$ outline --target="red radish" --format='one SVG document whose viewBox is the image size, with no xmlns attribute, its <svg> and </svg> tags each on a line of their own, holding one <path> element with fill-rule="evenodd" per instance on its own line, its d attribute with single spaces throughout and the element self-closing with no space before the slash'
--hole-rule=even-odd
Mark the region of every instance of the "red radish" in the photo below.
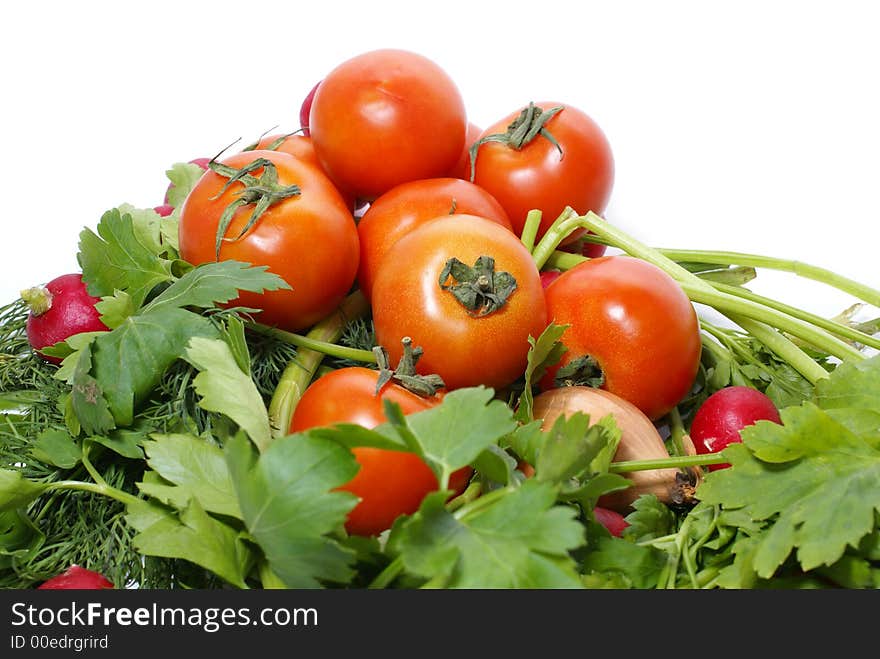
<svg viewBox="0 0 880 659">
<path fill-rule="evenodd" d="M 154 211 L 158 213 L 160 216 L 165 217 L 169 215 L 174 211 L 174 207 L 171 205 L 166 203 L 161 205 L 154 207 Z"/>
<path fill-rule="evenodd" d="M 208 169 L 211 158 L 205 157 L 201 157 L 190 160 L 189 163 L 198 165 L 201 169 L 206 170 Z M 168 204 L 170 191 L 174 188 L 174 184 L 170 183 L 167 189 L 163 200 L 163 204 Z"/>
<path fill-rule="evenodd" d="M 69 567 L 66 571 L 42 583 L 37 589 L 114 589 L 114 584 L 101 574 L 74 564 Z"/>
<path fill-rule="evenodd" d="M 30 344 L 44 360 L 57 365 L 62 361 L 58 358 L 42 354 L 41 349 L 51 346 L 72 336 L 83 332 L 104 331 L 109 329 L 100 319 L 100 315 L 95 305 L 101 299 L 89 294 L 80 273 L 72 273 L 57 277 L 43 286 L 23 290 L 21 296 L 31 309 L 26 322 L 26 334 Z"/>
<path fill-rule="evenodd" d="M 543 288 L 545 288 L 556 279 L 561 275 L 561 271 L 554 269 L 548 269 L 550 270 L 541 271 L 540 276 L 541 281 Z"/>
<path fill-rule="evenodd" d="M 610 509 L 599 506 L 594 506 L 593 513 L 595 520 L 606 528 L 613 536 L 620 537 L 625 529 L 629 524 L 621 513 Z M 517 469 L 527 478 L 531 478 L 535 473 L 534 467 L 530 464 L 520 459 L 517 464 Z"/>
<path fill-rule="evenodd" d="M 307 137 L 310 135 L 309 128 L 309 122 L 311 106 L 317 89 L 321 81 L 320 81 L 313 86 L 313 87 L 302 102 L 299 113 L 299 119 L 302 130 L 302 134 Z"/>
<path fill-rule="evenodd" d="M 620 513 L 616 511 L 598 506 L 594 506 L 593 514 L 597 522 L 601 523 L 614 537 L 621 537 L 624 531 L 629 525 L 624 516 Z"/>
<path fill-rule="evenodd" d="M 703 454 L 717 453 L 725 448 L 728 444 L 742 441 L 740 430 L 762 419 L 781 424 L 779 412 L 770 398 L 756 389 L 746 386 L 728 386 L 717 391 L 708 397 L 697 411 L 694 417 L 689 434 L 698 453 Z M 712 471 L 728 467 L 730 463 L 718 463 L 707 466 Z"/>
<path fill-rule="evenodd" d="M 585 240 L 583 241 L 576 241 L 572 243 L 559 245 L 558 249 L 566 252 L 578 254 L 590 258 L 597 258 L 604 255 L 607 249 L 607 245 L 592 242 Z"/>
</svg>

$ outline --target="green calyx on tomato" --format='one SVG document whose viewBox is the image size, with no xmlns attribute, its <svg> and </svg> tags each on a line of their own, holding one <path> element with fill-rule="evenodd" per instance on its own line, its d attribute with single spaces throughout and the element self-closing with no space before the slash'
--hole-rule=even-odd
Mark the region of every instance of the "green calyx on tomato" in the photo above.
<svg viewBox="0 0 880 659">
<path fill-rule="evenodd" d="M 218 223 L 215 245 L 216 260 L 220 260 L 220 251 L 223 241 L 235 241 L 241 239 L 254 225 L 269 207 L 280 201 L 300 194 L 302 189 L 297 185 L 282 186 L 278 184 L 278 175 L 275 165 L 267 158 L 257 158 L 248 164 L 237 169 L 213 160 L 209 162 L 210 169 L 228 180 L 214 198 L 219 198 L 234 182 L 241 181 L 245 187 L 237 193 L 237 198 L 224 209 Z M 225 234 L 237 208 L 250 204 L 255 204 L 253 212 L 236 238 L 226 238 Z M 251 173 L 262 168 L 262 174 L 258 178 Z"/>
<path fill-rule="evenodd" d="M 439 390 L 446 386 L 441 376 L 434 374 L 421 375 L 416 372 L 416 363 L 423 352 L 422 347 L 413 347 L 411 337 L 404 337 L 401 341 L 403 348 L 403 354 L 396 369 L 390 369 L 390 360 L 387 350 L 380 345 L 373 348 L 379 368 L 379 376 L 376 384 L 375 395 L 379 396 L 383 387 L 389 382 L 395 382 L 414 394 L 427 398 L 435 396 Z"/>
<path fill-rule="evenodd" d="M 489 256 L 481 255 L 472 268 L 454 257 L 447 260 L 437 280 L 441 289 L 449 291 L 468 312 L 473 317 L 484 317 L 502 308 L 517 286 L 516 279 L 508 272 L 495 272 L 495 259 Z M 456 283 L 447 283 L 450 278 Z"/>
<path fill-rule="evenodd" d="M 563 150 L 559 143 L 545 127 L 546 123 L 559 112 L 565 108 L 561 105 L 546 110 L 530 102 L 508 126 L 506 132 L 487 135 L 474 142 L 470 148 L 471 173 L 470 180 L 474 181 L 477 155 L 480 145 L 489 142 L 501 142 L 519 151 L 539 135 L 551 142 L 562 156 Z"/>
<path fill-rule="evenodd" d="M 600 389 L 605 382 L 604 374 L 598 362 L 590 354 L 585 354 L 571 361 L 558 369 L 554 378 L 555 387 L 570 386 L 587 386 Z"/>
</svg>

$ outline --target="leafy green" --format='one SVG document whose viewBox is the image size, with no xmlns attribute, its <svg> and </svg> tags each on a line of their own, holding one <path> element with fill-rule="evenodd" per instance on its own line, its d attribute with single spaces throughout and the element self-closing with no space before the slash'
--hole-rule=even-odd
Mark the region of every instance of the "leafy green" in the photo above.
<svg viewBox="0 0 880 659">
<path fill-rule="evenodd" d="M 471 513 L 459 516 L 445 509 L 443 493 L 437 493 L 427 496 L 418 511 L 400 528 L 395 542 L 407 570 L 430 581 L 432 586 L 454 588 L 581 588 L 575 562 L 568 553 L 585 542 L 583 527 L 576 519 L 576 508 L 555 504 L 556 490 L 552 485 L 531 479 L 490 504 L 475 508 Z"/>
<path fill-rule="evenodd" d="M 503 401 L 493 400 L 494 390 L 484 387 L 471 387 L 451 391 L 445 396 L 441 405 L 403 417 L 397 417 L 391 422 L 402 437 L 411 434 L 421 455 L 437 474 L 441 489 L 445 489 L 450 475 L 459 468 L 469 464 L 487 448 L 498 443 L 500 439 L 512 432 L 516 426 L 511 410 Z"/>
<path fill-rule="evenodd" d="M 191 498 L 197 500 L 200 506 L 206 511 L 241 519 L 241 514 L 226 460 L 221 448 L 202 439 L 182 434 L 156 435 L 145 444 L 147 463 L 154 471 L 146 473 L 158 475 L 162 480 L 157 479 L 153 476 L 138 485 L 140 490 L 146 494 L 167 502 L 173 502 L 178 505 Z"/>
<path fill-rule="evenodd" d="M 83 380 L 97 385 L 115 424 L 128 426 L 132 423 L 136 406 L 144 401 L 173 362 L 182 357 L 187 342 L 193 337 L 215 338 L 218 334 L 217 328 L 208 319 L 185 310 L 176 308 L 166 308 L 129 317 L 117 328 L 96 338 L 92 345 L 91 354 L 94 365 L 89 377 L 89 367 L 81 358 L 77 370 Z M 87 403 L 94 405 L 99 392 L 91 391 L 94 395 L 86 401 L 90 390 L 80 391 L 74 381 L 74 404 L 81 419 L 80 408 Z M 105 415 L 102 423 L 92 424 L 95 431 L 107 429 L 110 421 Z"/>
<path fill-rule="evenodd" d="M 227 302 L 238 296 L 240 290 L 255 292 L 266 290 L 291 289 L 289 285 L 277 275 L 268 272 L 267 266 L 254 266 L 250 264 L 231 260 L 217 262 L 205 263 L 189 271 L 144 306 L 143 313 L 150 313 L 171 308 L 193 307 L 208 308 Z"/>
<path fill-rule="evenodd" d="M 560 325 L 550 322 L 537 339 L 529 335 L 530 348 L 527 355 L 527 364 L 524 375 L 525 385 L 517 404 L 515 416 L 518 421 L 525 423 L 532 421 L 533 399 L 532 386 L 539 381 L 549 367 L 558 362 L 567 349 L 560 341 L 568 325 Z"/>
<path fill-rule="evenodd" d="M 56 428 L 47 428 L 38 435 L 32 444 L 31 455 L 38 460 L 62 468 L 71 468 L 78 464 L 82 456 L 82 449 L 67 431 Z"/>
<path fill-rule="evenodd" d="M 26 478 L 18 471 L 6 469 L 0 469 L 0 512 L 12 510 L 28 504 L 42 494 L 49 486 L 48 484 L 35 482 Z"/>
<path fill-rule="evenodd" d="M 861 361 L 845 362 L 838 366 L 830 376 L 818 382 L 815 389 L 815 401 L 824 410 L 851 408 L 880 411 L 880 353 L 872 357 Z"/>
<path fill-rule="evenodd" d="M 265 554 L 273 573 L 290 588 L 318 588 L 325 582 L 348 583 L 355 574 L 352 565 L 355 553 L 328 535 L 342 525 L 347 514 L 357 502 L 356 497 L 348 492 L 334 490 L 350 480 L 357 471 L 357 463 L 349 451 L 337 443 L 308 435 L 292 435 L 275 439 L 263 453 L 258 456 L 251 441 L 239 434 L 227 441 L 225 453 L 243 517 L 248 530 Z"/>
<path fill-rule="evenodd" d="M 271 439 L 271 430 L 268 413 L 261 395 L 249 374 L 242 371 L 227 343 L 219 339 L 208 339 L 195 336 L 191 339 L 183 357 L 201 371 L 193 381 L 193 386 L 200 397 L 200 406 L 207 410 L 222 413 L 234 421 L 245 430 L 253 442 L 262 450 L 266 449 Z"/>
<path fill-rule="evenodd" d="M 196 500 L 192 499 L 178 514 L 158 504 L 140 501 L 129 504 L 126 519 L 138 533 L 134 539 L 134 546 L 145 555 L 184 559 L 210 570 L 231 584 L 241 588 L 246 587 L 246 578 L 255 559 L 253 552 L 249 549 L 243 532 L 220 521 L 206 513 Z"/>
<path fill-rule="evenodd" d="M 142 242 L 142 232 L 136 230 L 131 215 L 112 208 L 104 214 L 97 226 L 97 233 L 87 228 L 80 233 L 79 252 L 77 256 L 89 292 L 97 297 L 112 296 L 118 290 L 125 290 L 131 297 L 138 308 L 155 287 L 172 279 L 171 262 L 157 257 L 156 252 Z"/>
<path fill-rule="evenodd" d="M 176 208 L 181 205 L 191 190 L 204 173 L 204 169 L 197 164 L 185 162 L 176 162 L 166 171 L 166 175 L 170 182 L 170 186 L 167 195 L 167 202 Z"/>
<path fill-rule="evenodd" d="M 854 546 L 874 528 L 876 514 L 880 509 L 880 428 L 870 442 L 858 436 L 813 403 L 781 410 L 782 425 L 764 421 L 742 430 L 743 444 L 732 444 L 723 452 L 734 467 L 709 474 L 698 490 L 699 499 L 709 504 L 716 503 L 729 507 L 745 507 L 754 520 L 773 520 L 772 526 L 758 539 L 754 562 L 757 574 L 768 579 L 794 550 L 804 571 L 832 564 L 841 557 L 847 546 Z"/>
</svg>

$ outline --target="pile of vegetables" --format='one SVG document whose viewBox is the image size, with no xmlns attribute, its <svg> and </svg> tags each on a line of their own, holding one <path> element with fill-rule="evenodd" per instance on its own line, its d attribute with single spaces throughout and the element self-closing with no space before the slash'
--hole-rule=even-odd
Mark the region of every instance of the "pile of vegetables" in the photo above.
<svg viewBox="0 0 880 659">
<path fill-rule="evenodd" d="M 0 308 L 0 583 L 5 588 L 874 588 L 880 586 L 880 321 L 880 291 L 823 269 L 766 255 L 650 247 L 603 217 L 615 180 L 611 144 L 585 111 L 563 102 L 527 102 L 484 130 L 470 122 L 456 83 L 435 62 L 415 53 L 385 48 L 350 58 L 307 87 L 297 129 L 172 164 L 164 197 L 152 209 L 120 205 L 80 232 L 76 273 L 54 273 Z M 830 319 L 754 293 L 747 286 L 763 268 L 787 271 L 853 295 L 855 306 Z M 719 312 L 730 324 L 701 317 L 701 306 Z"/>
</svg>

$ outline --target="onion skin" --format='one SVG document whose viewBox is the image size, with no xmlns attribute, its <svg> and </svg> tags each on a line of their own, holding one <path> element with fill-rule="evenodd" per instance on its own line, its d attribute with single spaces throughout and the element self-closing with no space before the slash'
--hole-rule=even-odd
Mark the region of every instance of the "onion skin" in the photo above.
<svg viewBox="0 0 880 659">
<path fill-rule="evenodd" d="M 542 420 L 543 429 L 549 429 L 560 415 L 567 417 L 578 411 L 588 415 L 592 424 L 611 414 L 622 432 L 614 461 L 649 460 L 670 457 L 663 440 L 653 422 L 633 404 L 608 391 L 591 387 L 574 385 L 548 390 L 536 396 L 533 402 L 533 418 Z M 620 474 L 634 483 L 631 487 L 604 495 L 596 502 L 599 506 L 622 513 L 631 512 L 633 502 L 644 494 L 654 494 L 665 504 L 678 504 L 688 502 L 692 497 L 699 471 L 685 471 L 674 468 L 665 468 L 625 473 Z"/>
</svg>

